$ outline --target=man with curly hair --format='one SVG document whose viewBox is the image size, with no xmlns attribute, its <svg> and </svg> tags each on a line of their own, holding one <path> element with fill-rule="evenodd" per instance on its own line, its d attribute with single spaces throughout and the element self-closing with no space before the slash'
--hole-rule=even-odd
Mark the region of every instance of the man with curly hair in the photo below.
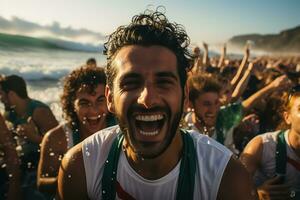
<svg viewBox="0 0 300 200">
<path fill-rule="evenodd" d="M 61 100 L 64 116 L 67 122 L 59 125 L 46 133 L 41 145 L 41 155 L 38 170 L 38 187 L 40 191 L 53 195 L 56 193 L 57 183 L 57 176 L 62 157 L 63 157 L 67 150 L 94 133 L 110 125 L 108 112 L 106 103 L 106 99 L 104 94 L 106 82 L 106 76 L 103 68 L 91 66 L 83 66 L 73 71 L 65 78 L 63 92 Z"/>
<path fill-rule="evenodd" d="M 163 13 L 150 11 L 135 16 L 130 25 L 119 27 L 109 38 L 105 45 L 105 53 L 107 57 L 107 67 L 108 85 L 105 92 L 109 110 L 117 117 L 119 125 L 98 132 L 85 140 L 77 146 L 71 149 L 63 159 L 58 178 L 58 195 L 60 199 L 219 199 L 251 199 L 251 184 L 247 172 L 238 161 L 232 158 L 232 154 L 229 150 L 207 137 L 195 132 L 188 132 L 178 129 L 186 97 L 185 83 L 191 57 L 188 51 L 189 38 L 181 25 L 170 23 Z"/>
</svg>

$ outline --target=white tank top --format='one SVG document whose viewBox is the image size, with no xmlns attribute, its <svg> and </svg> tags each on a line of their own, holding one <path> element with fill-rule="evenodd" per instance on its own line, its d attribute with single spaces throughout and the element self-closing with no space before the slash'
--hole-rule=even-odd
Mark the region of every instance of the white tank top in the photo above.
<svg viewBox="0 0 300 200">
<path fill-rule="evenodd" d="M 281 131 L 277 131 L 273 132 L 269 132 L 261 135 L 262 140 L 263 144 L 263 151 L 262 155 L 261 166 L 256 172 L 254 176 L 254 180 L 257 187 L 258 186 L 260 185 L 268 179 L 273 178 L 276 174 L 276 153 L 277 137 L 280 132 Z M 296 191 L 300 191 L 300 171 L 299 171 L 292 165 L 288 162 L 286 168 L 286 169 L 285 183 L 292 185 L 293 189 Z M 289 130 L 288 130 L 284 132 L 284 137 L 286 141 L 287 145 L 287 157 L 292 159 L 299 163 L 300 163 L 300 159 L 296 154 L 291 148 L 288 140 L 288 136 Z"/>
<path fill-rule="evenodd" d="M 216 199 L 220 183 L 225 169 L 232 154 L 227 148 L 208 137 L 200 134 L 194 131 L 189 131 L 189 132 L 193 139 L 197 155 L 197 165 L 195 177 L 194 195 L 194 199 L 201 199 L 205 200 Z M 156 180 L 148 180 L 140 176 L 129 164 L 124 153 L 121 150 L 117 172 L 117 180 L 118 184 L 117 189 L 116 199 L 121 199 L 120 196 L 128 195 L 136 199 L 157 199 L 170 200 L 176 198 L 177 183 L 180 167 L 180 162 L 166 175 Z M 94 134 L 83 141 L 82 149 L 83 155 L 86 178 L 88 198 L 92 199 L 102 199 L 101 194 L 101 180 L 105 164 L 111 145 L 119 130 L 118 126 L 113 127 L 110 127 Z"/>
</svg>

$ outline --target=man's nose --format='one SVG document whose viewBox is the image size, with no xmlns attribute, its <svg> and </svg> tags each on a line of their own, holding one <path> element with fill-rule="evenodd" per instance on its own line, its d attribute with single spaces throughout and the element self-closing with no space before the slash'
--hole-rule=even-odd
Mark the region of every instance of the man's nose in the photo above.
<svg viewBox="0 0 300 200">
<path fill-rule="evenodd" d="M 159 96 L 157 92 L 156 91 L 155 87 L 151 85 L 147 85 L 146 87 L 145 85 L 141 92 L 138 98 L 137 102 L 142 105 L 146 108 L 150 108 L 156 106 L 158 104 L 158 100 Z"/>
</svg>

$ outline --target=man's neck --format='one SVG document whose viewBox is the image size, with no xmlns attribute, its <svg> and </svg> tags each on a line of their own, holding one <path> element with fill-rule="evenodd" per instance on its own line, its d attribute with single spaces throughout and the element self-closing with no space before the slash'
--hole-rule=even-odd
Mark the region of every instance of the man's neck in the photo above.
<svg viewBox="0 0 300 200">
<path fill-rule="evenodd" d="M 158 179 L 164 176 L 170 172 L 178 163 L 181 158 L 182 154 L 183 146 L 183 142 L 182 137 L 180 132 L 179 130 L 168 147 L 162 154 L 155 158 L 151 159 L 145 159 L 141 158 L 133 151 L 130 146 L 126 147 L 125 154 L 130 165 L 138 174 L 147 179 L 153 180 Z M 126 139 L 124 142 L 126 146 Z"/>
<path fill-rule="evenodd" d="M 200 132 L 200 133 L 210 136 L 208 137 L 212 137 L 214 133 L 214 127 L 208 126 L 206 126 L 204 122 L 199 120 L 199 118 L 198 120 L 195 113 L 193 113 L 193 115 L 192 119 L 195 126 Z"/>
<path fill-rule="evenodd" d="M 300 159 L 300 133 L 296 132 L 295 130 L 291 129 L 288 135 L 288 139 L 291 146 L 291 147 Z"/>
</svg>

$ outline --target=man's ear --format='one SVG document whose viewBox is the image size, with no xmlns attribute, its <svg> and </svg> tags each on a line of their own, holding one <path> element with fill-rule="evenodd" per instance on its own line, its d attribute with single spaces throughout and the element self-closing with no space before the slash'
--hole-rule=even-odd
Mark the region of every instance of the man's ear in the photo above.
<svg viewBox="0 0 300 200">
<path fill-rule="evenodd" d="M 290 116 L 290 114 L 286 111 L 284 111 L 283 115 L 285 122 L 289 125 L 291 125 Z"/>
<path fill-rule="evenodd" d="M 113 113 L 113 114 L 115 113 L 115 109 L 114 104 L 112 90 L 108 87 L 110 86 L 106 85 L 105 90 L 105 96 L 107 101 L 107 105 L 109 112 Z"/>
</svg>

